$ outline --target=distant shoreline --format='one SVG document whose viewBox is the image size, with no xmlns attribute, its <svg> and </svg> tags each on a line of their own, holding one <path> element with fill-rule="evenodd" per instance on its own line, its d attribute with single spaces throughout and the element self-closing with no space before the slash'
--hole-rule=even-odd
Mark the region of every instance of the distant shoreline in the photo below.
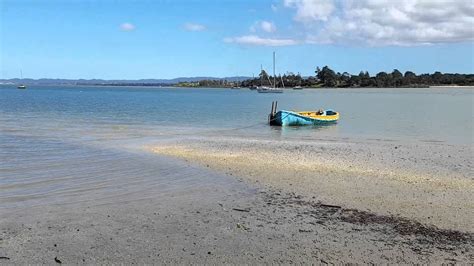
<svg viewBox="0 0 474 266">
<path fill-rule="evenodd" d="M 29 86 L 51 86 L 58 87 L 62 86 L 71 87 L 125 87 L 148 88 L 163 88 L 186 89 L 197 89 L 201 88 L 218 89 L 231 89 L 234 87 L 228 87 L 194 86 L 181 86 L 174 84 L 163 85 L 149 84 L 87 84 L 37 84 L 34 83 L 25 85 Z M 434 85 L 432 86 L 426 85 L 424 86 L 409 86 L 387 87 L 323 87 L 325 86 L 317 87 L 301 87 L 306 90 L 331 89 L 413 89 L 422 88 L 426 89 L 430 88 L 437 89 L 444 88 L 448 89 L 453 88 L 474 88 L 474 86 L 470 85 Z M 9 86 L 16 86 L 19 84 L 5 83 L 0 83 L 0 86 L 4 87 Z M 236 90 L 241 89 L 245 90 L 251 87 L 240 87 Z M 293 90 L 293 87 L 286 87 L 282 89 Z"/>
<path fill-rule="evenodd" d="M 358 74 L 351 74 L 347 72 L 337 72 L 327 66 L 321 68 L 316 67 L 315 75 L 305 76 L 291 72 L 286 72 L 285 74 L 271 75 L 262 69 L 260 73 L 255 77 L 240 76 L 224 77 L 220 78 L 216 77 L 197 76 L 195 77 L 181 77 L 170 79 L 138 79 L 134 80 L 120 79 L 54 79 L 48 78 L 34 79 L 26 78 L 0 79 L 0 85 L 4 84 L 17 85 L 21 84 L 26 85 L 64 85 L 87 86 L 126 86 L 153 87 L 220 88 L 247 88 L 261 86 L 265 86 L 281 88 L 290 88 L 299 87 L 307 89 L 330 88 L 418 88 L 461 87 L 470 87 L 474 86 L 474 74 L 444 73 L 437 71 L 431 74 L 429 73 L 417 74 L 411 71 L 407 71 L 403 73 L 396 69 L 391 72 L 379 72 L 374 75 L 370 75 L 368 71 L 362 71 Z"/>
<path fill-rule="evenodd" d="M 448 85 L 442 86 L 444 85 L 440 85 L 436 86 L 429 86 L 429 88 L 474 88 L 474 86 L 468 86 L 470 85 L 465 86 L 461 85 Z"/>
</svg>

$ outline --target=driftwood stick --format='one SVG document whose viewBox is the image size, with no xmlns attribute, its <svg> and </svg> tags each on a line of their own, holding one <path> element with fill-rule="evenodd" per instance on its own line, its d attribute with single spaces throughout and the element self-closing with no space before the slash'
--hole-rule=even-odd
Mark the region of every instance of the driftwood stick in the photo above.
<svg viewBox="0 0 474 266">
<path fill-rule="evenodd" d="M 341 208 L 343 207 L 335 205 L 324 204 L 320 204 L 321 207 L 336 208 L 340 209 Z"/>
<path fill-rule="evenodd" d="M 236 208 L 231 209 L 233 210 L 243 212 L 250 212 L 250 210 L 248 209 Z"/>
</svg>

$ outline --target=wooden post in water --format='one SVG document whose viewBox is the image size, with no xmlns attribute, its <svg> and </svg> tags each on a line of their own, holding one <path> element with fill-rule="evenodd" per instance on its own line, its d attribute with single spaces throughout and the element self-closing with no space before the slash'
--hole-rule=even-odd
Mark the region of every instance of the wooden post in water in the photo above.
<svg viewBox="0 0 474 266">
<path fill-rule="evenodd" d="M 273 121 L 275 117 L 275 115 L 277 111 L 277 101 L 274 102 L 272 101 L 271 113 L 269 114 L 268 119 L 269 124 L 272 125 L 273 123 Z"/>
<path fill-rule="evenodd" d="M 268 116 L 268 122 L 270 126 L 272 124 L 272 122 L 274 115 L 274 103 L 272 100 L 272 104 L 271 111 Z"/>
</svg>

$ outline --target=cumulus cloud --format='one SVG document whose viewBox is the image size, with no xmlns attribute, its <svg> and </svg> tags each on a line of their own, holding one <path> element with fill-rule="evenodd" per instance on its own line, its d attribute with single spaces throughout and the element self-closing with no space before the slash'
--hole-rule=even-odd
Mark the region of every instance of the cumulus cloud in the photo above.
<svg viewBox="0 0 474 266">
<path fill-rule="evenodd" d="M 247 35 L 229 38 L 225 38 L 224 41 L 228 43 L 233 43 L 245 45 L 260 46 L 285 46 L 296 45 L 298 42 L 292 39 L 284 38 L 272 38 L 262 37 L 254 34 L 252 35 Z M 277 29 L 273 22 L 264 20 L 262 21 L 256 21 L 249 29 L 251 33 L 259 32 L 267 35 L 276 32 Z"/>
<path fill-rule="evenodd" d="M 287 7 L 296 8 L 296 14 L 293 18 L 297 21 L 304 22 L 311 22 L 317 20 L 324 21 L 328 20 L 329 16 L 334 12 L 335 8 L 335 4 L 333 0 L 284 0 L 284 5 Z"/>
<path fill-rule="evenodd" d="M 193 23 L 185 23 L 183 26 L 185 30 L 190 31 L 202 31 L 206 30 L 206 27 L 204 25 Z"/>
<path fill-rule="evenodd" d="M 442 43 L 470 41 L 474 41 L 474 1 L 468 0 L 343 0 L 336 2 L 332 0 L 284 0 L 285 6 L 296 10 L 295 21 L 302 23 L 307 35 L 307 42 L 314 43 L 340 43 L 344 44 L 357 42 L 375 46 L 386 45 L 418 45 Z"/>
<path fill-rule="evenodd" d="M 254 35 L 246 35 L 244 36 L 236 37 L 232 38 L 228 38 L 224 39 L 225 42 L 230 43 L 234 43 L 246 45 L 263 46 L 289 46 L 298 44 L 298 42 L 294 40 L 290 39 L 282 39 L 268 38 L 264 38 Z"/>
<path fill-rule="evenodd" d="M 130 23 L 123 23 L 120 25 L 120 29 L 123 31 L 131 31 L 135 30 L 135 25 L 134 25 Z"/>
<path fill-rule="evenodd" d="M 266 21 L 262 21 L 260 25 L 262 30 L 269 33 L 274 32 L 276 31 L 276 27 L 273 22 Z"/>
<path fill-rule="evenodd" d="M 260 30 L 268 33 L 272 33 L 276 31 L 277 29 L 273 22 L 267 21 L 256 21 L 250 28 L 249 30 L 252 32 L 256 32 Z"/>
</svg>

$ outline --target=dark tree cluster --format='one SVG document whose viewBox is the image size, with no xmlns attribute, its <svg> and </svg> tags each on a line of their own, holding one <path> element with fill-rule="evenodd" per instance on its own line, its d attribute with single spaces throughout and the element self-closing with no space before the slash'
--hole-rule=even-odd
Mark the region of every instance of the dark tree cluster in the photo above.
<svg viewBox="0 0 474 266">
<path fill-rule="evenodd" d="M 90 85 L 103 86 L 140 86 L 147 87 L 145 86 L 152 87 L 169 86 L 172 84 L 168 83 L 144 83 L 134 82 L 130 83 L 126 82 L 108 83 L 84 83 L 78 82 L 74 84 L 77 85 L 82 85 L 86 86 Z"/>
<path fill-rule="evenodd" d="M 336 72 L 327 66 L 322 68 L 316 67 L 315 76 L 311 76 L 305 78 L 298 74 L 289 73 L 275 77 L 275 83 L 276 87 L 293 87 L 297 86 L 308 87 L 400 87 L 417 87 L 440 86 L 451 86 L 455 85 L 462 86 L 474 86 L 474 74 L 455 74 L 436 72 L 432 74 L 425 74 L 417 75 L 411 71 L 406 71 L 404 74 L 395 68 L 391 73 L 381 72 L 377 73 L 375 76 L 371 76 L 367 71 L 361 71 L 357 76 L 346 72 Z M 273 86 L 274 79 L 263 70 L 257 78 L 246 80 L 241 83 L 242 87 L 261 86 Z"/>
<path fill-rule="evenodd" d="M 216 87 L 227 87 L 240 86 L 240 82 L 236 82 L 224 80 L 214 80 L 210 79 L 212 80 L 200 80 L 197 84 L 201 87 L 207 87 L 211 88 Z"/>
<path fill-rule="evenodd" d="M 179 87 L 201 87 L 216 88 L 220 88 L 231 87 L 240 86 L 240 82 L 236 81 L 231 81 L 215 79 L 204 79 L 206 80 L 201 80 L 193 82 L 180 82 L 174 85 L 174 86 Z"/>
</svg>

